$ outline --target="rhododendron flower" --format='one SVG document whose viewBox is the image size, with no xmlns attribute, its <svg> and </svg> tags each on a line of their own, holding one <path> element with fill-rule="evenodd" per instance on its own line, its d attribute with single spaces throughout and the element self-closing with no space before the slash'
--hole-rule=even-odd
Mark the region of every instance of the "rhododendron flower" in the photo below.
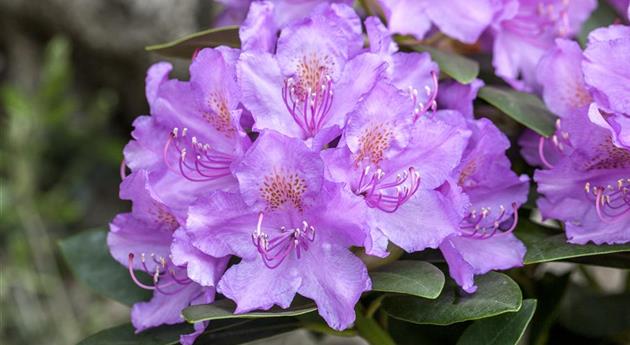
<svg viewBox="0 0 630 345">
<path fill-rule="evenodd" d="M 497 75 L 503 78 L 515 88 L 522 90 L 532 90 L 537 89 L 539 84 L 536 79 L 536 68 L 542 56 L 554 46 L 554 40 L 559 37 L 571 37 L 578 33 L 583 23 L 589 16 L 596 6 L 596 0 L 576 0 L 572 1 L 558 0 L 503 0 L 503 10 L 497 12 L 497 16 L 490 27 L 493 39 L 493 64 Z"/>
<path fill-rule="evenodd" d="M 235 77 L 235 61 L 238 55 L 238 50 L 223 47 L 215 49 L 204 49 L 197 54 L 190 67 L 191 80 L 187 82 L 167 79 L 172 66 L 167 63 L 159 63 L 151 67 L 148 73 L 146 90 L 151 116 L 140 116 L 134 122 L 133 140 L 124 148 L 125 163 L 133 171 L 144 169 L 150 172 L 150 182 L 158 195 L 171 207 L 185 208 L 200 195 L 211 189 L 229 190 L 236 188 L 236 181 L 230 171 L 230 166 L 244 151 L 251 142 L 239 124 L 241 111 L 239 106 L 240 94 Z"/>
<path fill-rule="evenodd" d="M 584 116 L 576 116 L 569 121 L 564 121 L 562 134 L 567 140 L 566 144 L 572 147 L 547 169 L 535 171 L 535 179 L 538 184 L 538 191 L 545 196 L 538 201 L 538 205 L 544 217 L 558 219 L 564 221 L 568 242 L 582 244 L 592 241 L 597 244 L 608 243 L 624 243 L 630 241 L 630 234 L 627 230 L 630 223 L 630 178 L 630 150 L 615 146 L 608 131 L 593 124 Z"/>
<path fill-rule="evenodd" d="M 451 277 L 468 293 L 475 292 L 474 275 L 483 274 L 495 269 L 506 269 L 522 266 L 526 248 L 512 233 L 518 222 L 517 208 L 526 201 L 529 188 L 528 177 L 524 175 L 519 177 L 510 169 L 510 162 L 505 153 L 510 145 L 506 137 L 487 119 L 474 120 L 470 119 L 465 122 L 472 133 L 459 167 L 454 172 L 449 182 L 451 189 L 457 189 L 464 193 L 466 200 L 453 203 L 469 202 L 455 232 L 448 237 L 440 244 L 440 248 L 448 264 Z M 457 198 L 462 199 L 455 191 L 450 193 Z"/>
<path fill-rule="evenodd" d="M 474 43 L 480 35 L 492 21 L 496 6 L 491 0 L 452 0 L 440 1 L 418 0 L 378 0 L 387 21 L 389 30 L 393 33 L 414 35 L 417 39 L 423 39 L 430 29 L 432 24 L 447 35 L 466 43 Z"/>
<path fill-rule="evenodd" d="M 367 214 L 371 236 L 366 246 L 368 253 L 384 256 L 388 239 L 409 252 L 417 251 L 429 247 L 435 248 L 452 230 L 451 223 L 457 218 L 445 197 L 434 189 L 442 185 L 460 160 L 469 132 L 425 116 L 421 117 L 416 116 L 414 101 L 408 94 L 387 83 L 379 83 L 350 116 L 341 141 L 337 148 L 326 150 L 321 154 L 326 164 L 328 178 L 332 180 L 345 183 L 348 187 L 346 191 L 363 202 Z"/>
<path fill-rule="evenodd" d="M 345 329 L 355 320 L 354 306 L 362 293 L 372 287 L 364 264 L 347 248 L 362 245 L 365 237 L 362 221 L 365 217 L 359 201 L 344 196 L 339 186 L 324 180 L 324 165 L 317 152 L 311 151 L 301 139 L 290 138 L 273 131 L 265 130 L 234 170 L 240 189 L 240 193 L 217 192 L 201 200 L 190 208 L 185 229 L 193 240 L 192 245 L 210 256 L 234 255 L 243 258 L 241 262 L 229 268 L 219 283 L 218 291 L 237 303 L 236 314 L 258 309 L 270 309 L 274 304 L 287 309 L 296 293 L 314 300 L 320 314 L 333 329 Z"/>
<path fill-rule="evenodd" d="M 627 60 L 630 55 L 630 26 L 614 25 L 606 28 L 599 28 L 589 34 L 587 47 L 584 52 L 584 62 L 582 63 L 585 81 L 592 93 L 594 102 L 590 105 L 589 116 L 592 121 L 611 131 L 616 145 L 630 149 L 630 67 Z"/>
<path fill-rule="evenodd" d="M 227 263 L 227 258 L 217 258 L 206 255 L 190 246 L 188 237 L 179 227 L 185 218 L 185 213 L 169 208 L 156 194 L 150 185 L 148 172 L 140 170 L 126 177 L 121 186 L 120 198 L 131 200 L 133 207 L 130 213 L 119 214 L 111 223 L 108 244 L 113 257 L 128 268 L 133 281 L 142 288 L 154 291 L 153 298 L 147 302 L 139 302 L 134 305 L 131 312 L 132 323 L 137 332 L 156 326 L 183 322 L 181 311 L 189 305 L 210 303 L 214 300 L 216 283 L 223 273 Z M 205 324 L 195 324 L 196 332 L 181 339 L 183 344 L 192 344 L 196 336 L 205 329 Z M 146 284 L 136 278 L 136 270 L 144 271 L 153 278 L 152 284 Z"/>
<path fill-rule="evenodd" d="M 243 97 L 243 103 L 251 112 L 255 121 L 254 130 L 273 129 L 287 136 L 308 140 L 312 148 L 319 148 L 339 135 L 349 113 L 363 96 L 369 92 L 382 73 L 384 64 L 375 53 L 361 52 L 362 41 L 359 19 L 350 7 L 334 4 L 321 12 L 287 27 L 282 30 L 273 53 L 255 50 L 243 51 L 238 64 L 238 76 Z"/>
</svg>

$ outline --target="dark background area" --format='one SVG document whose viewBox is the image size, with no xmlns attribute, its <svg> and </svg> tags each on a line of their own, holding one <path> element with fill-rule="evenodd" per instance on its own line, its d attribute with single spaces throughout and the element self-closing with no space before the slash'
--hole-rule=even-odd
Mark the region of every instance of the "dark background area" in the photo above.
<svg viewBox="0 0 630 345">
<path fill-rule="evenodd" d="M 144 46 L 168 41 L 210 26 L 214 14 L 211 0 L 115 0 L 99 1 L 69 0 L 0 0 L 0 308 L 0 339 L 2 344 L 71 344 L 96 331 L 128 320 L 128 309 L 98 296 L 72 278 L 57 249 L 57 240 L 87 229 L 106 226 L 116 213 L 129 207 L 117 197 L 119 181 L 118 170 L 122 156 L 122 148 L 129 139 L 133 118 L 148 111 L 144 93 L 144 76 L 149 65 L 161 58 L 144 51 Z M 185 77 L 186 61 L 175 62 L 178 72 Z"/>
</svg>

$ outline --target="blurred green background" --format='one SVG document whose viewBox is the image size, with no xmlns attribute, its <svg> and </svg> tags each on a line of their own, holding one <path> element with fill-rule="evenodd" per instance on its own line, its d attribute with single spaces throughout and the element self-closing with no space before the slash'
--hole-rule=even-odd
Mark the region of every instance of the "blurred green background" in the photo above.
<svg viewBox="0 0 630 345">
<path fill-rule="evenodd" d="M 128 320 L 128 308 L 100 297 L 72 278 L 58 251 L 57 240 L 87 229 L 106 226 L 116 213 L 128 207 L 117 198 L 122 148 L 129 139 L 133 118 L 148 111 L 144 95 L 144 77 L 146 69 L 157 57 L 145 52 L 144 46 L 167 41 L 210 26 L 213 15 L 211 1 L 121 0 L 95 1 L 67 0 L 0 0 L 0 341 L 3 345 L 22 344 L 72 344 L 91 333 Z M 178 70 L 185 70 L 185 61 L 181 61 Z"/>
</svg>

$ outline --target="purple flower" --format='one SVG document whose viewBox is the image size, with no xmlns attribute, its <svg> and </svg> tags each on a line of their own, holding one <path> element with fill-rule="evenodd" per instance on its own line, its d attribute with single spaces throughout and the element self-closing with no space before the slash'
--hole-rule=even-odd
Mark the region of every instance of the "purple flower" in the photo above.
<svg viewBox="0 0 630 345">
<path fill-rule="evenodd" d="M 238 76 L 243 97 L 243 103 L 251 112 L 255 120 L 254 130 L 273 129 L 287 136 L 308 140 L 312 147 L 319 148 L 340 134 L 347 115 L 380 77 L 385 65 L 378 55 L 367 52 L 362 53 L 362 41 L 359 19 L 349 6 L 334 4 L 317 13 L 282 30 L 273 53 L 256 50 L 243 51 L 238 64 Z"/>
<path fill-rule="evenodd" d="M 368 253 L 381 256 L 386 255 L 387 239 L 409 252 L 417 251 L 429 247 L 436 248 L 443 239 L 451 233 L 452 224 L 459 216 L 444 195 L 435 189 L 443 184 L 459 162 L 468 137 L 469 132 L 425 116 L 418 117 L 412 97 L 389 84 L 379 83 L 350 116 L 338 148 L 325 150 L 322 154 L 327 170 L 327 176 L 332 180 L 347 184 L 345 192 L 361 201 L 368 216 L 370 235 L 365 245 Z"/>
<path fill-rule="evenodd" d="M 461 162 L 449 181 L 450 189 L 458 190 L 463 193 L 469 204 L 455 231 L 440 244 L 440 248 L 448 264 L 451 277 L 468 293 L 475 292 L 474 275 L 483 274 L 495 269 L 506 269 L 522 266 L 526 247 L 511 233 L 518 221 L 517 207 L 526 201 L 529 188 L 528 177 L 524 175 L 518 177 L 511 169 L 509 160 L 504 153 L 510 145 L 506 137 L 487 119 L 472 120 L 468 119 L 467 124 L 472 133 Z M 456 193 L 450 193 L 461 199 Z"/>
<path fill-rule="evenodd" d="M 152 116 L 140 116 L 134 122 L 133 140 L 124 148 L 125 162 L 132 171 L 143 169 L 151 172 L 150 182 L 158 195 L 171 207 L 185 208 L 201 194 L 216 188 L 227 190 L 236 189 L 236 180 L 231 176 L 230 167 L 233 161 L 240 157 L 250 142 L 240 125 L 240 91 L 235 79 L 235 63 L 239 51 L 222 47 L 215 49 L 204 49 L 197 54 L 190 67 L 191 80 L 187 82 L 167 79 L 172 66 L 167 63 L 158 63 L 151 67 L 147 76 L 146 92 Z"/>
<path fill-rule="evenodd" d="M 387 68 L 384 74 L 385 79 L 400 90 L 407 91 L 413 100 L 415 107 L 415 116 L 419 117 L 431 111 L 435 112 L 437 108 L 436 99 L 438 95 L 438 81 L 439 69 L 436 63 L 432 61 L 428 53 L 415 53 L 398 52 L 398 46 L 392 41 L 392 34 L 388 31 L 377 17 L 368 17 L 365 21 L 365 25 L 370 46 L 369 51 L 378 55 L 386 64 Z"/>
<path fill-rule="evenodd" d="M 112 256 L 122 264 L 128 267 L 132 279 L 140 287 L 154 291 L 153 298 L 147 302 L 139 302 L 134 305 L 131 312 L 132 323 L 137 332 L 156 326 L 183 322 L 181 311 L 189 305 L 213 302 L 215 293 L 215 287 L 227 264 L 227 258 L 218 258 L 205 255 L 191 246 L 188 236 L 179 226 L 186 214 L 170 208 L 156 195 L 149 181 L 149 173 L 143 170 L 138 170 L 125 178 L 121 186 L 120 198 L 132 201 L 132 212 L 120 214 L 111 222 L 108 243 Z M 145 271 L 153 279 L 151 284 L 142 283 L 136 276 L 136 270 Z M 195 336 L 190 335 L 182 337 L 182 342 L 191 344 Z M 205 329 L 205 325 L 197 324 L 196 329 L 198 333 Z"/>
<path fill-rule="evenodd" d="M 474 43 L 491 22 L 496 7 L 491 0 L 456 0 L 440 1 L 418 0 L 378 0 L 387 20 L 389 30 L 393 33 L 414 35 L 417 39 L 423 39 L 433 23 L 445 34 L 466 43 Z"/>
<path fill-rule="evenodd" d="M 287 309 L 296 293 L 315 300 L 320 314 L 332 328 L 340 330 L 348 327 L 355 320 L 354 306 L 362 293 L 372 287 L 364 264 L 347 248 L 362 245 L 365 236 L 362 221 L 365 217 L 359 202 L 341 193 L 341 186 L 324 181 L 324 166 L 318 152 L 312 151 L 300 139 L 290 138 L 273 131 L 265 130 L 233 171 L 239 182 L 240 193 L 215 192 L 210 197 L 200 199 L 189 211 L 186 228 L 196 248 L 211 256 L 235 255 L 243 259 L 240 263 L 229 268 L 219 283 L 218 291 L 237 303 L 236 314 L 258 309 L 270 309 L 274 304 Z"/>
<path fill-rule="evenodd" d="M 592 121 L 612 132 L 615 144 L 630 150 L 630 65 L 628 65 L 628 56 L 630 56 L 630 26 L 613 25 L 606 28 L 599 28 L 589 34 L 588 45 L 584 52 L 584 62 L 582 63 L 585 82 L 589 87 L 593 96 L 594 103 L 590 105 L 589 116 Z"/>
<path fill-rule="evenodd" d="M 607 2 L 617 11 L 619 15 L 625 16 L 626 20 L 630 21 L 630 1 L 628 0 L 608 0 Z"/>
<path fill-rule="evenodd" d="M 245 19 L 239 29 L 242 50 L 258 50 L 272 53 L 275 48 L 279 31 L 309 16 L 325 14 L 327 12 L 331 12 L 352 22 L 344 29 L 352 31 L 357 35 L 361 34 L 359 19 L 351 8 L 352 0 L 297 0 L 276 0 L 272 1 L 252 1 Z M 357 39 L 356 44 L 363 43 Z"/>
<path fill-rule="evenodd" d="M 597 244 L 625 243 L 630 241 L 630 233 L 627 229 L 630 224 L 630 182 L 628 178 L 630 171 L 630 151 L 614 145 L 610 133 L 606 130 L 590 122 L 585 115 L 581 114 L 563 122 L 562 132 L 555 135 L 566 138 L 565 146 L 571 146 L 552 167 L 544 170 L 537 170 L 534 177 L 538 185 L 538 191 L 545 196 L 538 200 L 538 205 L 544 218 L 555 218 L 564 222 L 568 241 L 572 243 L 583 244 L 591 241 Z"/>
<path fill-rule="evenodd" d="M 493 46 L 493 63 L 496 74 L 504 79 L 515 88 L 528 91 L 538 88 L 538 83 L 536 79 L 536 67 L 541 58 L 549 49 L 553 48 L 555 38 L 562 37 L 570 37 L 578 33 L 582 24 L 596 7 L 596 0 L 577 0 L 573 1 L 555 0 L 503 0 L 503 9 L 498 12 L 492 26 Z"/>
</svg>

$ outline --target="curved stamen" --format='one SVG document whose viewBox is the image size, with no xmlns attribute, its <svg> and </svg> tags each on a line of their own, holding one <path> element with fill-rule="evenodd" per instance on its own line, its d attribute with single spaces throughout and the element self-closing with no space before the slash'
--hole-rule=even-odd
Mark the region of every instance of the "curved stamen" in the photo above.
<svg viewBox="0 0 630 345">
<path fill-rule="evenodd" d="M 195 136 L 191 137 L 190 145 L 191 154 L 188 153 L 188 148 L 182 146 L 187 133 L 187 128 L 183 129 L 180 136 L 178 128 L 174 128 L 164 146 L 163 153 L 163 159 L 168 169 L 176 173 L 193 182 L 205 182 L 221 178 L 231 174 L 229 167 L 233 160 L 231 156 L 213 149 L 209 145 L 199 142 Z M 173 167 L 169 158 L 170 148 L 174 148 L 178 155 L 177 168 Z"/>
<path fill-rule="evenodd" d="M 176 277 L 175 271 L 172 269 L 168 269 L 168 264 L 165 258 L 161 257 L 157 258 L 154 254 L 151 254 L 151 258 L 155 264 L 155 269 L 151 274 L 146 264 L 145 255 L 141 254 L 141 261 L 143 270 L 153 278 L 153 286 L 142 283 L 137 277 L 133 265 L 134 257 L 135 257 L 133 253 L 129 253 L 128 260 L 128 269 L 130 276 L 135 284 L 141 288 L 149 290 L 155 290 L 166 295 L 172 295 L 179 292 L 193 281 L 188 278 L 181 279 Z M 174 291 L 165 291 L 164 288 L 170 287 L 171 286 L 180 285 L 182 287 Z M 172 281 L 163 284 L 161 278 L 168 274 Z"/>
<path fill-rule="evenodd" d="M 363 195 L 368 206 L 372 208 L 377 208 L 385 212 L 392 213 L 396 211 L 416 193 L 420 185 L 420 176 L 413 166 L 411 167 L 401 175 L 398 175 L 394 181 L 390 182 L 384 182 L 386 175 L 381 169 L 377 169 L 368 179 L 368 175 L 371 170 L 367 167 L 363 171 L 354 192 L 357 195 Z"/>
<path fill-rule="evenodd" d="M 621 219 L 630 212 L 630 197 L 628 193 L 629 190 L 625 187 L 620 188 L 616 191 L 609 194 L 605 194 L 607 188 L 599 187 L 595 187 L 593 191 L 595 195 L 595 204 L 596 212 L 601 221 L 608 223 L 613 223 Z"/>
<path fill-rule="evenodd" d="M 512 203 L 512 214 L 513 220 L 510 227 L 505 230 L 500 230 L 501 225 L 507 221 L 506 216 L 507 212 L 503 206 L 501 206 L 499 214 L 491 221 L 487 220 L 490 213 L 489 209 L 483 209 L 479 215 L 474 211 L 464 218 L 460 224 L 460 235 L 468 238 L 481 240 L 490 238 L 500 231 L 500 233 L 511 233 L 516 227 L 518 223 L 518 207 L 516 203 Z M 491 225 L 483 226 L 480 224 L 483 222 L 489 221 Z"/>
<path fill-rule="evenodd" d="M 408 88 L 414 105 L 413 118 L 414 116 L 414 122 L 418 120 L 421 116 L 425 114 L 430 110 L 434 113 L 437 109 L 437 98 L 439 86 L 438 79 L 437 75 L 435 71 L 431 71 L 433 87 L 425 86 L 425 91 L 428 99 L 423 103 L 418 100 L 418 90 L 412 87 Z"/>
<path fill-rule="evenodd" d="M 262 227 L 263 213 L 260 213 L 256 229 L 252 235 L 252 241 L 260 254 L 265 266 L 271 269 L 277 268 L 295 249 L 297 259 L 301 259 L 302 251 L 308 251 L 309 247 L 307 243 L 315 241 L 315 228 L 303 220 L 302 226 L 291 229 L 283 227 L 279 229 L 280 233 L 279 235 L 270 240 L 268 235 L 262 231 Z"/>
<path fill-rule="evenodd" d="M 541 136 L 539 140 L 538 151 L 539 157 L 546 168 L 551 169 L 554 167 L 546 158 L 544 152 L 544 143 L 546 138 L 542 136 Z"/>
<path fill-rule="evenodd" d="M 121 160 L 120 169 L 120 174 L 121 180 L 123 180 L 125 179 L 127 175 L 126 174 L 126 162 L 124 158 Z"/>
<path fill-rule="evenodd" d="M 333 89 L 333 79 L 328 75 L 323 75 L 318 78 L 323 81 L 319 86 L 314 89 L 310 87 L 305 88 L 298 79 L 298 82 L 293 78 L 287 78 L 284 82 L 282 90 L 282 97 L 286 107 L 294 120 L 301 128 L 307 137 L 313 137 L 321 129 L 326 118 L 332 106 L 334 96 Z"/>
</svg>

